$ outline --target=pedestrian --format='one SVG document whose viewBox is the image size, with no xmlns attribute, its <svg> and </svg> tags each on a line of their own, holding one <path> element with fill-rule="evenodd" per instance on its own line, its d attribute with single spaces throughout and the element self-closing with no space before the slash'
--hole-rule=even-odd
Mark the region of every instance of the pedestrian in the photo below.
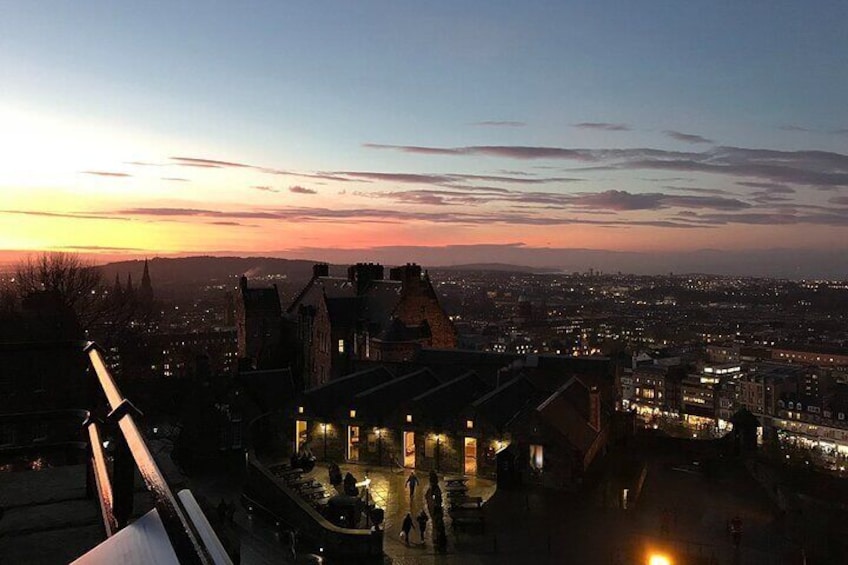
<svg viewBox="0 0 848 565">
<path fill-rule="evenodd" d="M 742 519 L 737 515 L 730 521 L 730 528 L 733 544 L 736 549 L 738 549 L 740 545 L 741 541 L 742 529 Z"/>
<path fill-rule="evenodd" d="M 411 515 L 412 514 L 408 512 L 402 523 L 402 535 L 404 539 L 407 546 L 409 546 L 409 540 L 410 530 L 414 529 L 413 520 Z"/>
<path fill-rule="evenodd" d="M 425 532 L 429 518 L 424 509 L 422 508 L 421 513 L 417 516 L 417 520 L 419 528 L 420 538 L 423 545 L 424 539 Z"/>
<path fill-rule="evenodd" d="M 293 561 L 296 561 L 296 534 L 294 529 L 289 529 L 287 533 L 288 542 L 289 550 L 291 554 Z"/>
<path fill-rule="evenodd" d="M 414 497 L 414 493 L 417 485 L 418 485 L 419 481 L 414 471 L 412 471 L 406 481 L 406 485 L 408 485 L 410 494 L 410 501 L 412 501 Z"/>
</svg>

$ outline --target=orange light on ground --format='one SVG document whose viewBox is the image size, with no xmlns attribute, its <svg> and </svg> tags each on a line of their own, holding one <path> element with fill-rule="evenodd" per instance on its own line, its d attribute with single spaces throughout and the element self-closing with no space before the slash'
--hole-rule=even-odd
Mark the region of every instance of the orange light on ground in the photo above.
<svg viewBox="0 0 848 565">
<path fill-rule="evenodd" d="M 667 556 L 659 554 L 652 554 L 649 558 L 648 565 L 672 565 L 671 560 Z"/>
</svg>

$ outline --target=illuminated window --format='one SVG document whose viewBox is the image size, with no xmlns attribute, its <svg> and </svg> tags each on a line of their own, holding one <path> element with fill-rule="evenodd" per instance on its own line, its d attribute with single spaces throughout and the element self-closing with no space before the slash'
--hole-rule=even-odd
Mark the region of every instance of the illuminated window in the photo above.
<svg viewBox="0 0 848 565">
<path fill-rule="evenodd" d="M 350 414 L 350 418 L 356 418 L 356 411 L 355 409 L 351 409 L 349 413 Z"/>
<path fill-rule="evenodd" d="M 298 412 L 299 414 L 303 414 L 304 412 L 304 407 L 302 406 L 298 406 Z"/>
<path fill-rule="evenodd" d="M 543 445 L 530 445 L 529 451 L 530 459 L 530 465 L 533 470 L 538 471 L 543 471 L 544 462 Z"/>
<path fill-rule="evenodd" d="M 473 429 L 473 421 L 471 420 L 467 420 L 466 423 L 466 427 L 469 429 Z"/>
<path fill-rule="evenodd" d="M 408 423 L 412 423 L 412 416 L 411 414 L 407 414 L 406 417 L 406 422 Z"/>
<path fill-rule="evenodd" d="M 339 339 L 341 340 L 338 340 L 338 352 L 340 353 L 344 353 L 345 349 L 345 343 L 343 339 Z"/>
</svg>

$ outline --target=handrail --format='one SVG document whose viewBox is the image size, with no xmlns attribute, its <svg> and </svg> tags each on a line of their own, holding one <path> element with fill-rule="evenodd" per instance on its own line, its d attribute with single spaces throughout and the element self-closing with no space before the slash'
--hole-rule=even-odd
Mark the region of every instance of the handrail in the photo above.
<svg viewBox="0 0 848 565">
<path fill-rule="evenodd" d="M 107 537 L 111 537 L 120 528 L 114 512 L 114 499 L 111 484 L 109 480 L 107 467 L 103 451 L 98 427 L 96 423 L 91 423 L 88 428 L 92 458 L 93 476 L 99 500 L 103 522 Z"/>
<path fill-rule="evenodd" d="M 111 410 L 109 419 L 117 422 L 123 437 L 118 440 L 123 441 L 148 489 L 155 499 L 155 505 L 178 558 L 184 563 L 212 564 L 214 561 L 193 523 L 174 495 L 153 458 L 134 420 L 133 414 L 138 412 L 128 400 L 123 397 L 107 367 L 100 350 L 94 342 L 87 342 L 84 349 L 88 356 Z M 118 488 L 133 489 L 131 477 L 127 484 L 119 484 Z M 96 468 L 99 443 L 92 449 Z M 89 424 L 89 433 L 97 436 L 96 424 Z M 116 454 L 115 473 L 118 473 L 119 462 Z M 112 520 L 116 519 L 114 515 L 103 519 Z"/>
</svg>

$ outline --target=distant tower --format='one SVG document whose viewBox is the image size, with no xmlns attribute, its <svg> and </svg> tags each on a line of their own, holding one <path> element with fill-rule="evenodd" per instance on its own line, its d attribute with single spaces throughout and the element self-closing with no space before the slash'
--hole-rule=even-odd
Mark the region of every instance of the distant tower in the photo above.
<svg viewBox="0 0 848 565">
<path fill-rule="evenodd" d="M 120 278 L 118 274 L 116 272 L 114 288 L 112 292 L 114 297 L 120 297 L 123 293 L 123 289 L 121 286 Z"/>
<path fill-rule="evenodd" d="M 144 304 L 152 304 L 154 297 L 154 293 L 149 272 L 148 260 L 145 260 L 142 278 L 139 293 L 139 299 Z"/>
<path fill-rule="evenodd" d="M 152 315 L 153 307 L 154 293 L 149 272 L 148 260 L 145 260 L 142 278 L 137 297 L 138 297 L 138 301 L 139 315 L 148 319 Z"/>
</svg>

